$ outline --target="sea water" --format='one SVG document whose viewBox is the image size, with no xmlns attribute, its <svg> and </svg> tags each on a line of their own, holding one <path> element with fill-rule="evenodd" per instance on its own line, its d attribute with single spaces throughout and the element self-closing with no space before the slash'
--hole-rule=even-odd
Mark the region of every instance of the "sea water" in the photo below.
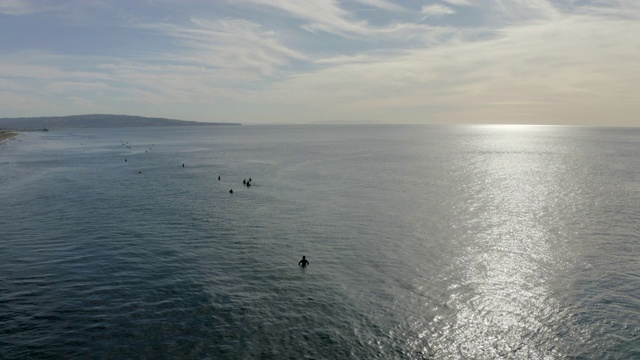
<svg viewBox="0 0 640 360">
<path fill-rule="evenodd" d="M 0 359 L 256 359 L 497 359 L 640 359 L 640 130 L 541 126 L 207 126 L 64 130 L 24 133 L 0 146 Z M 304 269 L 297 265 L 304 254 L 311 263 Z"/>
</svg>

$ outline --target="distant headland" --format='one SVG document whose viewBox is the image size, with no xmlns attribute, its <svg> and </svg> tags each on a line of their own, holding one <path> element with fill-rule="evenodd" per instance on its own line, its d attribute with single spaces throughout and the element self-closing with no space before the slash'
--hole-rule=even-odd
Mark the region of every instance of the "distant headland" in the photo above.
<svg viewBox="0 0 640 360">
<path fill-rule="evenodd" d="M 23 131 L 44 130 L 70 128 L 103 128 L 126 127 L 173 126 L 195 126 L 218 125 L 242 125 L 239 123 L 214 123 L 190 121 L 162 118 L 155 118 L 138 116 L 103 114 L 90 114 L 88 115 L 78 115 L 49 117 L 0 118 L 0 129 Z"/>
</svg>

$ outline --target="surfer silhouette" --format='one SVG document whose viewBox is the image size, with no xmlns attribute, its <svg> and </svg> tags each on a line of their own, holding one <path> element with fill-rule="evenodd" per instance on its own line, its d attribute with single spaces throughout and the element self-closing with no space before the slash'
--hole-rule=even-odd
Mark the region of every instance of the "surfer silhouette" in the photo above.
<svg viewBox="0 0 640 360">
<path fill-rule="evenodd" d="M 305 256 L 303 256 L 303 258 L 299 261 L 298 265 L 302 267 L 305 267 L 310 264 L 309 263 L 308 259 L 307 261 Z"/>
</svg>

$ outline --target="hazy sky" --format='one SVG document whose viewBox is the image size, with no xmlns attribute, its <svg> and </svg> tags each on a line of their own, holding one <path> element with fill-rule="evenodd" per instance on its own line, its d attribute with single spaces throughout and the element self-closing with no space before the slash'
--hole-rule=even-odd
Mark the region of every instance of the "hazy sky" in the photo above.
<svg viewBox="0 0 640 360">
<path fill-rule="evenodd" d="M 640 126 L 640 0 L 272 0 L 50 0 L 0 0 L 0 117 L 10 117 L 107 113 L 167 117 L 187 120 L 262 123 L 366 122 L 371 123 L 509 123 L 614 125 Z"/>
</svg>

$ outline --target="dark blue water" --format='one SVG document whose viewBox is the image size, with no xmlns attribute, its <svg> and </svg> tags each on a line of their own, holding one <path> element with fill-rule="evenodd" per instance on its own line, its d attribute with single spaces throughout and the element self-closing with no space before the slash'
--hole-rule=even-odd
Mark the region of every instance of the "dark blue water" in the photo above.
<svg viewBox="0 0 640 360">
<path fill-rule="evenodd" d="M 241 358 L 380 359 L 410 358 L 415 359 L 640 359 L 640 130 L 555 127 L 461 126 L 215 126 L 207 127 L 72 130 L 24 133 L 0 146 L 0 359 L 88 358 L 95 359 L 237 359 Z M 304 254 L 312 264 L 303 270 L 296 265 Z M 250 177 L 253 187 L 242 185 Z"/>
</svg>

